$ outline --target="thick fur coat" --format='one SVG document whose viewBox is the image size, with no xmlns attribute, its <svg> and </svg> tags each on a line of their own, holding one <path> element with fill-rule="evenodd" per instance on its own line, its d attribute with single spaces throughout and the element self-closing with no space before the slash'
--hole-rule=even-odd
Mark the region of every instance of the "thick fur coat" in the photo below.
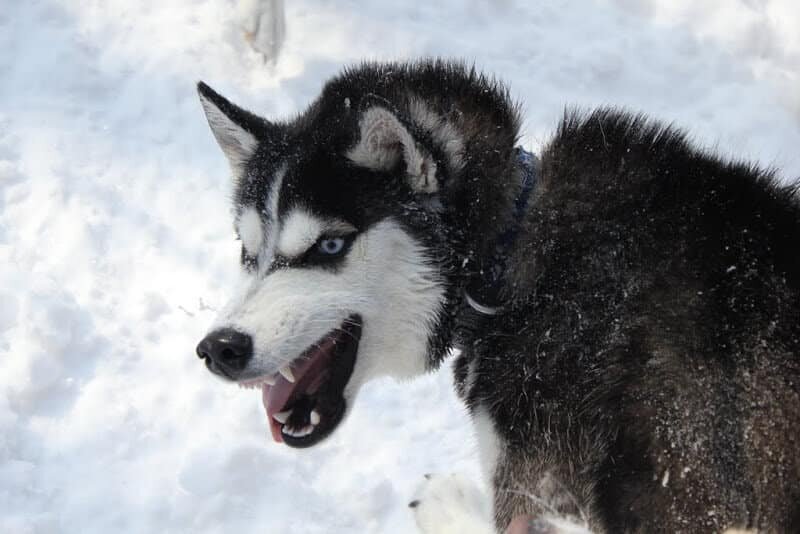
<svg viewBox="0 0 800 534">
<path fill-rule="evenodd" d="M 424 337 L 422 354 L 412 345 L 401 357 L 424 362 L 390 374 L 407 375 L 437 367 L 453 346 L 466 288 L 491 256 L 500 235 L 515 223 L 522 226 L 507 259 L 502 311 L 461 339 L 455 379 L 460 393 L 480 424 L 487 472 L 492 480 L 495 522 L 501 532 L 516 514 L 576 516 L 597 532 L 705 532 L 751 527 L 770 532 L 800 532 L 800 205 L 796 187 L 783 185 L 774 173 L 746 163 L 725 161 L 692 145 L 680 130 L 616 109 L 567 113 L 542 153 L 537 182 L 521 222 L 511 217 L 521 181 L 514 150 L 521 120 L 504 87 L 457 63 L 426 62 L 409 64 L 366 64 L 347 71 L 328 83 L 309 109 L 291 122 L 270 122 L 237 108 L 203 85 L 200 90 L 210 122 L 234 169 L 237 214 L 250 205 L 276 222 L 300 202 L 312 213 L 345 220 L 362 236 L 389 219 L 410 240 L 428 271 L 417 291 L 431 302 L 427 313 L 407 319 Z M 367 354 L 372 317 L 364 315 L 362 343 L 344 398 L 351 403 L 358 383 L 380 372 L 358 371 Z M 298 266 L 270 255 L 261 277 Z M 258 330 L 230 314 L 225 325 Z M 272 191 L 278 168 L 282 169 L 279 200 Z M 346 258 L 338 268 L 346 271 L 356 258 Z M 243 249 L 243 265 L 255 260 Z"/>
</svg>

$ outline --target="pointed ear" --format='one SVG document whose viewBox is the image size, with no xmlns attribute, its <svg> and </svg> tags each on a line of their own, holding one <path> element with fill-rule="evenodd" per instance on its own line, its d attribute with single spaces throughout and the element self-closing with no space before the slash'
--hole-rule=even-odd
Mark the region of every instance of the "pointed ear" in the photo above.
<svg viewBox="0 0 800 534">
<path fill-rule="evenodd" d="M 394 169 L 400 162 L 404 162 L 410 187 L 417 193 L 434 193 L 439 189 L 436 174 L 436 164 L 432 156 L 419 145 L 404 124 L 391 112 L 383 107 L 373 106 L 363 112 L 360 122 L 360 137 L 356 145 L 347 152 L 347 157 L 357 165 L 374 170 L 387 171 Z"/>
<path fill-rule="evenodd" d="M 245 166 L 257 149 L 259 142 L 259 138 L 264 136 L 269 126 L 267 121 L 235 105 L 217 93 L 202 81 L 197 84 L 198 94 L 210 127 L 218 143 L 229 161 L 235 180 L 243 174 Z"/>
</svg>

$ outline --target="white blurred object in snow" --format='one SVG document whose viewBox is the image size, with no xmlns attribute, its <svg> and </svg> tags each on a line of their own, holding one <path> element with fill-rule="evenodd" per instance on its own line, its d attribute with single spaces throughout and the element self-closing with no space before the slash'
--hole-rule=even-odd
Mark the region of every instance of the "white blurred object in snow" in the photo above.
<svg viewBox="0 0 800 534">
<path fill-rule="evenodd" d="M 283 0 L 241 0 L 239 6 L 239 12 L 241 23 L 244 29 L 246 39 L 254 49 L 264 56 L 265 60 L 274 64 L 277 60 L 286 37 L 286 24 Z"/>
</svg>

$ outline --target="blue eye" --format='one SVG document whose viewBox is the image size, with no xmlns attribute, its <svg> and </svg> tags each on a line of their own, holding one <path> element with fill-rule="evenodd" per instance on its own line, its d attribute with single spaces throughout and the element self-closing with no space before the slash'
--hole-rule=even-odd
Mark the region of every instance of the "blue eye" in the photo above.
<svg viewBox="0 0 800 534">
<path fill-rule="evenodd" d="M 309 266 L 323 266 L 334 267 L 340 263 L 347 254 L 357 233 L 353 232 L 349 234 L 336 236 L 326 235 L 320 236 L 316 242 L 298 262 L 298 265 Z"/>
<path fill-rule="evenodd" d="M 324 238 L 319 240 L 317 244 L 317 248 L 320 253 L 327 255 L 335 255 L 340 253 L 344 249 L 345 243 L 345 239 L 341 237 L 335 237 L 333 238 Z"/>
</svg>

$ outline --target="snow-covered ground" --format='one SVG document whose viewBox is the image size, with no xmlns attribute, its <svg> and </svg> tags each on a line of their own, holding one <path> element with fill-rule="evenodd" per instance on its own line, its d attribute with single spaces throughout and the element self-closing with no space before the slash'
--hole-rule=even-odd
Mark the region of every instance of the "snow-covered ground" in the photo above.
<svg viewBox="0 0 800 534">
<path fill-rule="evenodd" d="M 287 0 L 286 41 L 278 61 L 267 65 L 243 41 L 234 0 L 0 0 L 0 532 L 282 532 L 311 533 L 414 532 L 407 503 L 425 471 L 462 471 L 479 478 L 471 429 L 451 390 L 448 369 L 406 385 L 382 380 L 365 388 L 346 424 L 326 443 L 310 450 L 293 450 L 271 443 L 259 395 L 215 381 L 192 353 L 236 277 L 238 252 L 229 220 L 227 167 L 209 132 L 193 88 L 200 78 L 240 103 L 271 117 L 284 117 L 302 109 L 343 65 L 363 59 L 394 59 L 433 55 L 462 57 L 509 82 L 513 95 L 525 103 L 525 143 L 536 150 L 546 139 L 565 104 L 620 104 L 681 124 L 701 142 L 726 153 L 781 167 L 786 177 L 800 175 L 800 5 L 794 0 L 509 1 Z"/>
</svg>

